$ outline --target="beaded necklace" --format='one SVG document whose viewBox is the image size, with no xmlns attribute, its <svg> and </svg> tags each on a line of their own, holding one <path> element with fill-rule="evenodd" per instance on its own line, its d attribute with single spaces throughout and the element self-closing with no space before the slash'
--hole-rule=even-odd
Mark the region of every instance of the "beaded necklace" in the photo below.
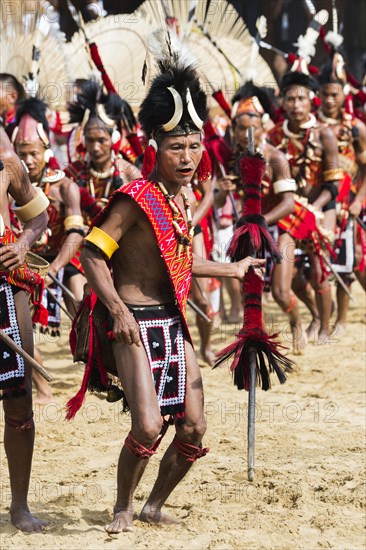
<svg viewBox="0 0 366 550">
<path fill-rule="evenodd" d="M 170 195 L 164 185 L 160 182 L 156 182 L 166 201 L 173 213 L 173 218 L 172 225 L 178 236 L 177 254 L 178 260 L 181 256 L 183 250 L 187 254 L 192 244 L 194 229 L 192 225 L 192 214 L 188 197 L 183 190 L 180 191 L 183 201 L 184 208 L 187 216 L 187 223 L 188 231 L 186 235 L 183 232 L 177 220 L 182 215 L 181 212 L 173 200 L 174 195 Z"/>
<path fill-rule="evenodd" d="M 318 115 L 320 120 L 330 126 L 334 126 L 338 125 L 339 127 L 336 133 L 337 140 L 339 149 L 343 153 L 345 148 L 352 144 L 352 116 L 343 109 L 342 108 L 341 113 L 342 119 L 336 118 L 336 119 L 325 116 L 321 110 L 318 111 Z"/>
<path fill-rule="evenodd" d="M 112 166 L 105 171 L 101 172 L 97 171 L 90 165 L 88 166 L 88 170 L 91 177 L 89 178 L 88 183 L 89 192 L 92 198 L 96 198 L 95 186 L 97 186 L 100 180 L 107 180 L 101 199 L 100 198 L 98 202 L 103 206 L 108 202 L 108 200 L 112 184 L 113 177 L 116 175 L 117 170 L 116 163 L 116 159 L 113 153 L 111 157 L 112 162 Z"/>
</svg>

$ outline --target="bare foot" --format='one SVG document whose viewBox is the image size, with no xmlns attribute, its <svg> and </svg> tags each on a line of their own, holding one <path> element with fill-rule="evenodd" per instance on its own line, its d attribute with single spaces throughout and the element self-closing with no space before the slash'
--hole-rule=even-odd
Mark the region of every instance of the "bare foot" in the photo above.
<svg viewBox="0 0 366 550">
<path fill-rule="evenodd" d="M 46 405 L 52 402 L 53 400 L 53 398 L 52 393 L 45 393 L 37 392 L 34 399 L 34 404 L 45 405 Z"/>
<path fill-rule="evenodd" d="M 222 323 L 223 322 L 219 312 L 215 313 L 214 313 L 213 317 L 212 322 L 213 327 L 218 328 Z"/>
<path fill-rule="evenodd" d="M 18 529 L 24 532 L 35 533 L 40 533 L 46 525 L 46 523 L 31 514 L 28 508 L 22 508 L 10 510 L 11 520 L 12 524 Z"/>
<path fill-rule="evenodd" d="M 313 318 L 311 322 L 306 330 L 306 333 L 308 340 L 316 341 L 318 332 L 320 327 L 320 322 L 318 318 Z"/>
<path fill-rule="evenodd" d="M 201 347 L 201 355 L 203 360 L 211 366 L 215 363 L 216 358 L 214 352 L 210 349 L 209 348 L 203 349 Z"/>
<path fill-rule="evenodd" d="M 109 534 L 125 532 L 129 532 L 133 531 L 132 521 L 133 517 L 133 511 L 124 510 L 117 512 L 115 512 L 113 521 L 110 524 L 105 526 L 105 529 Z"/>
<path fill-rule="evenodd" d="M 293 341 L 293 355 L 303 355 L 308 342 L 307 333 L 303 329 L 301 324 L 298 324 L 291 326 Z"/>
<path fill-rule="evenodd" d="M 336 323 L 333 328 L 331 334 L 332 337 L 336 336 L 339 337 L 344 335 L 346 331 L 346 325 L 342 323 L 336 322 Z"/>
<path fill-rule="evenodd" d="M 231 312 L 225 319 L 226 323 L 231 324 L 236 324 L 240 322 L 241 321 L 240 314 Z"/>
<path fill-rule="evenodd" d="M 179 524 L 180 520 L 161 512 L 160 510 L 154 510 L 150 508 L 145 505 L 139 517 L 139 520 L 144 522 L 156 524 L 167 525 Z"/>
<path fill-rule="evenodd" d="M 331 343 L 332 341 L 332 340 L 330 335 L 328 331 L 329 330 L 323 329 L 319 331 L 317 344 L 319 345 L 323 345 Z"/>
</svg>

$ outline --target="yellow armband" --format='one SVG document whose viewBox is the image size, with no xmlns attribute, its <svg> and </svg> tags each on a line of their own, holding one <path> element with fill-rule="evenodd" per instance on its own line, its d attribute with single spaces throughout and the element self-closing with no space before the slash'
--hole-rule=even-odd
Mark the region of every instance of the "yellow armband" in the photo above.
<svg viewBox="0 0 366 550">
<path fill-rule="evenodd" d="M 365 165 L 366 163 L 366 150 L 362 151 L 358 156 L 358 160 L 360 164 Z"/>
<path fill-rule="evenodd" d="M 288 179 L 284 179 L 278 180 L 273 183 L 273 188 L 274 194 L 277 194 L 287 192 L 295 192 L 297 188 L 295 179 L 289 178 Z"/>
<path fill-rule="evenodd" d="M 118 243 L 105 232 L 97 227 L 93 227 L 90 233 L 85 237 L 84 241 L 87 241 L 95 246 L 109 259 L 111 258 L 115 251 L 119 249 Z"/>
<path fill-rule="evenodd" d="M 326 182 L 334 181 L 343 179 L 344 173 L 341 169 L 336 168 L 334 169 L 330 169 L 323 171 L 323 181 Z"/>
<path fill-rule="evenodd" d="M 36 217 L 48 208 L 49 202 L 48 198 L 40 188 L 36 188 L 36 194 L 29 202 L 24 205 L 20 206 L 14 205 L 13 208 L 14 212 L 19 220 L 24 223 L 25 223 Z"/>
<path fill-rule="evenodd" d="M 67 216 L 64 220 L 64 225 L 65 231 L 69 231 L 72 229 L 84 229 L 84 221 L 82 216 L 78 215 L 69 215 L 71 216 Z"/>
</svg>

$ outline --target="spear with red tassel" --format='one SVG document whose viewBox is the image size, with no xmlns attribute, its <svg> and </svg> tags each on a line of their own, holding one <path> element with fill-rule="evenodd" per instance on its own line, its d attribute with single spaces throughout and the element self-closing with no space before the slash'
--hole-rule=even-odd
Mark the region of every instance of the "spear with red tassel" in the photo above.
<svg viewBox="0 0 366 550">
<path fill-rule="evenodd" d="M 240 389 L 249 390 L 248 417 L 248 481 L 254 481 L 254 444 L 255 422 L 255 398 L 256 384 L 261 383 L 262 390 L 267 390 L 271 388 L 270 375 L 272 371 L 276 373 L 281 384 L 286 381 L 286 371 L 292 370 L 292 362 L 279 352 L 282 347 L 277 339 L 279 334 L 268 335 L 263 327 L 262 308 L 261 302 L 264 283 L 255 273 L 253 269 L 249 269 L 244 278 L 242 291 L 244 303 L 244 312 L 243 327 L 236 336 L 236 341 L 217 354 L 218 358 L 214 367 L 233 357 L 231 368 L 235 385 Z M 228 254 L 233 261 L 238 261 L 248 256 L 263 258 L 266 250 L 270 252 L 273 260 L 277 263 L 282 259 L 274 241 L 268 231 L 268 227 L 261 213 L 261 184 L 265 169 L 265 161 L 262 155 L 254 152 L 254 138 L 253 128 L 249 128 L 249 142 L 248 153 L 239 158 L 239 170 L 244 192 L 243 209 L 243 214 L 237 223 L 235 232 L 229 247 Z"/>
</svg>

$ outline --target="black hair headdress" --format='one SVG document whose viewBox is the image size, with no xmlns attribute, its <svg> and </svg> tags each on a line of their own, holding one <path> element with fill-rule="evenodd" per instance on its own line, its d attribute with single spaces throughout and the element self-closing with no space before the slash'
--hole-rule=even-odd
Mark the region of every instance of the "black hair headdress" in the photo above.
<svg viewBox="0 0 366 550">
<path fill-rule="evenodd" d="M 310 76 L 310 74 L 306 74 L 302 72 L 296 71 L 290 71 L 285 73 L 281 81 L 280 85 L 280 89 L 283 94 L 290 88 L 294 86 L 299 86 L 307 88 L 315 93 L 318 89 L 318 85 L 315 79 Z"/>
<path fill-rule="evenodd" d="M 104 94 L 100 85 L 92 79 L 83 84 L 82 92 L 77 95 L 77 101 L 69 104 L 68 109 L 70 116 L 70 122 L 78 122 L 84 127 L 87 125 L 88 121 L 94 118 L 98 118 L 103 122 L 107 129 L 111 131 L 116 128 L 120 130 L 123 125 L 129 132 L 136 126 L 136 120 L 129 104 L 117 94 L 113 93 Z"/>
<path fill-rule="evenodd" d="M 159 72 L 152 82 L 149 90 L 141 106 L 139 114 L 139 120 L 148 138 L 157 138 L 169 135 L 184 135 L 192 133 L 198 133 L 202 130 L 203 124 L 208 115 L 206 95 L 202 89 L 197 74 L 194 60 L 177 46 L 177 41 L 172 42 L 172 35 L 167 31 L 162 33 L 165 38 L 161 39 L 161 34 L 156 33 L 154 37 L 158 42 L 158 46 L 152 44 L 151 51 L 155 47 L 158 53 L 155 54 L 157 67 Z"/>
</svg>

